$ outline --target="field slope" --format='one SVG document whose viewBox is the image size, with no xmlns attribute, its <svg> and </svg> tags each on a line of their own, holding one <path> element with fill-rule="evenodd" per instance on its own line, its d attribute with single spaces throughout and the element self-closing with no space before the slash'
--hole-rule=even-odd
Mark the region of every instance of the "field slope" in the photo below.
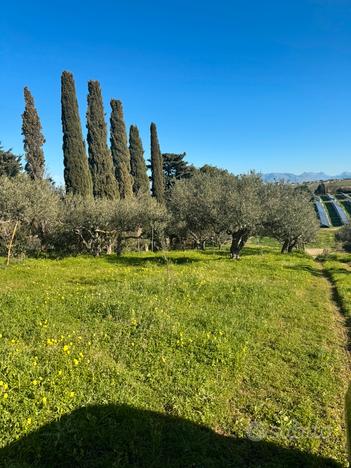
<svg viewBox="0 0 351 468">
<path fill-rule="evenodd" d="M 282 256 L 272 247 L 250 246 L 240 261 L 233 262 L 220 252 L 149 254 L 127 254 L 119 259 L 113 256 L 98 259 L 81 257 L 58 260 L 28 260 L 0 270 L 0 363 L 0 462 L 5 466 L 195 466 L 321 466 L 346 466 L 343 407 L 347 384 L 346 341 L 340 316 L 331 299 L 328 284 L 316 262 L 302 255 Z"/>
</svg>

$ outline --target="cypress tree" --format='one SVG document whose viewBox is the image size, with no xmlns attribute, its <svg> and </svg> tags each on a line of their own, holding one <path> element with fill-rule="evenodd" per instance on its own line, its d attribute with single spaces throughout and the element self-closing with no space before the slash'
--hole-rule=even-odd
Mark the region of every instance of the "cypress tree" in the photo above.
<svg viewBox="0 0 351 468">
<path fill-rule="evenodd" d="M 151 165 L 152 195 L 156 198 L 159 203 L 164 203 L 164 191 L 165 193 L 164 183 L 163 166 L 162 157 L 159 144 L 156 125 L 155 123 L 151 123 L 150 129 L 151 137 Z"/>
<path fill-rule="evenodd" d="M 138 127 L 132 124 L 130 128 L 129 139 L 129 148 L 131 160 L 131 173 L 133 177 L 133 191 L 136 195 L 144 193 L 144 194 L 148 194 L 150 189 L 149 178 L 147 174 L 147 169 L 145 161 L 143 156 L 144 152 L 141 139 L 139 133 Z"/>
<path fill-rule="evenodd" d="M 64 175 L 66 191 L 85 196 L 92 196 L 92 183 L 86 154 L 85 145 L 83 140 L 74 80 L 73 76 L 70 72 L 64 71 L 61 77 L 61 99 L 62 117 L 63 139 L 64 169 Z"/>
<path fill-rule="evenodd" d="M 22 134 L 24 137 L 23 141 L 26 161 L 25 170 L 33 180 L 39 179 L 43 179 L 44 175 L 45 165 L 44 153 L 42 147 L 45 142 L 45 139 L 42 133 L 42 128 L 39 116 L 35 107 L 34 100 L 32 95 L 27 87 L 24 88 L 25 109 L 22 115 Z"/>
<path fill-rule="evenodd" d="M 110 103 L 111 107 L 111 116 L 110 120 L 111 130 L 111 135 L 110 139 L 111 145 L 111 150 L 115 171 L 116 180 L 118 181 L 119 189 L 121 198 L 131 198 L 133 194 L 133 180 L 131 174 L 131 159 L 128 147 L 126 131 L 123 114 L 123 107 L 121 101 L 112 99 Z"/>
<path fill-rule="evenodd" d="M 95 197 L 104 198 L 115 199 L 119 197 L 118 187 L 114 172 L 112 157 L 107 144 L 107 133 L 106 124 L 104 118 L 104 113 L 101 90 L 98 81 L 88 81 L 88 95 L 87 126 L 88 132 L 87 136 L 89 156 L 89 163 L 92 175 L 93 183 L 93 192 Z"/>
</svg>

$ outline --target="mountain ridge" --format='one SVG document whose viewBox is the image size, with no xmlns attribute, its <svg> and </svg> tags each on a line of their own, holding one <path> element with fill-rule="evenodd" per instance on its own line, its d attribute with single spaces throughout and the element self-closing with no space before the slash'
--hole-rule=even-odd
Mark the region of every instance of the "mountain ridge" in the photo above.
<svg viewBox="0 0 351 468">
<path fill-rule="evenodd" d="M 262 177 L 265 182 L 284 181 L 294 183 L 313 182 L 325 180 L 339 180 L 351 178 L 351 172 L 345 171 L 337 175 L 329 175 L 323 172 L 304 172 L 300 174 L 286 173 L 275 172 L 263 174 Z"/>
</svg>

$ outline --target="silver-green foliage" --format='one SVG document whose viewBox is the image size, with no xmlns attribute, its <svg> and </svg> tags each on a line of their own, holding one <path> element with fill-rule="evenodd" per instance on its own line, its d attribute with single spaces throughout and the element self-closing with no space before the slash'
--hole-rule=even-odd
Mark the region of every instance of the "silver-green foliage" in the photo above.
<svg viewBox="0 0 351 468">
<path fill-rule="evenodd" d="M 316 217 L 310 194 L 307 192 L 289 184 L 279 183 L 265 185 L 265 190 L 264 203 L 265 207 L 264 212 L 264 232 L 268 235 L 278 240 L 282 245 L 282 252 L 291 252 L 292 248 L 302 247 L 307 243 L 313 240 L 319 228 L 319 224 Z"/>
<path fill-rule="evenodd" d="M 26 252 L 36 250 L 44 250 L 49 248 L 50 240 L 51 236 L 57 229 L 59 221 L 59 208 L 60 204 L 59 193 L 52 187 L 48 181 L 42 180 L 32 180 L 28 176 L 22 175 L 12 178 L 0 177 L 0 249 L 2 253 L 6 250 L 16 226 L 14 241 L 15 252 Z"/>
<path fill-rule="evenodd" d="M 260 195 L 263 183 L 257 175 L 253 173 L 241 176 L 235 176 L 225 171 L 215 170 L 210 172 L 199 172 L 189 179 L 177 181 L 173 188 L 169 205 L 173 216 L 174 229 L 183 235 L 189 235 L 197 242 L 213 239 L 223 238 L 223 234 L 229 236 L 232 242 L 231 253 L 233 257 L 237 256 L 250 235 L 254 234 L 260 226 L 262 218 L 262 205 Z"/>
<path fill-rule="evenodd" d="M 149 197 L 115 200 L 86 198 L 74 196 L 70 196 L 63 199 L 61 219 L 62 220 L 60 233 L 58 237 L 57 248 L 72 252 L 86 252 L 97 256 L 103 253 L 111 253 L 115 248 L 119 254 L 126 239 L 133 238 L 141 238 L 149 229 L 151 224 L 166 219 L 166 211 Z"/>
</svg>

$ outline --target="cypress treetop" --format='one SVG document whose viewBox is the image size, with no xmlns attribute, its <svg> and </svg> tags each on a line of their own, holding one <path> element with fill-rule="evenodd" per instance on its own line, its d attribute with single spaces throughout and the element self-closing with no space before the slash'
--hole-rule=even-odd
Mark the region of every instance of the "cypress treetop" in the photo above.
<svg viewBox="0 0 351 468">
<path fill-rule="evenodd" d="M 45 167 L 44 153 L 42 147 L 45 142 L 45 139 L 42 133 L 42 126 L 35 106 L 33 97 L 27 87 L 24 88 L 25 109 L 22 115 L 22 134 L 24 137 L 23 141 L 26 161 L 25 170 L 33 180 L 39 179 L 43 179 L 44 175 Z"/>
<path fill-rule="evenodd" d="M 156 198 L 159 203 L 164 203 L 165 195 L 162 155 L 160 149 L 157 133 L 156 123 L 151 123 L 150 129 L 151 139 L 151 169 L 152 191 L 152 195 Z"/>
<path fill-rule="evenodd" d="M 110 139 L 111 145 L 111 150 L 115 171 L 115 175 L 118 182 L 120 194 L 120 198 L 131 198 L 133 194 L 133 181 L 131 173 L 131 159 L 128 147 L 126 131 L 123 113 L 123 107 L 121 101 L 112 99 L 110 102 L 111 108 L 111 116 L 110 120 L 111 130 L 111 135 Z"/>
<path fill-rule="evenodd" d="M 107 133 L 106 124 L 104 118 L 104 113 L 102 97 L 99 81 L 88 81 L 88 95 L 87 126 L 88 132 L 87 136 L 89 157 L 89 163 L 91 171 L 93 183 L 93 192 L 95 197 L 113 199 L 119 198 L 118 184 L 115 177 L 112 158 L 107 143 Z"/>
<path fill-rule="evenodd" d="M 136 195 L 141 194 L 148 194 L 150 190 L 149 178 L 147 174 L 147 169 L 145 161 L 143 156 L 144 152 L 141 139 L 139 133 L 138 127 L 135 125 L 130 125 L 129 142 L 129 148 L 131 160 L 131 172 L 134 181 L 133 186 L 133 190 Z"/>
<path fill-rule="evenodd" d="M 64 175 L 66 191 L 85 196 L 92 196 L 92 184 L 85 147 L 83 139 L 74 80 L 72 73 L 64 71 L 61 77 L 61 102 L 62 116 L 63 142 L 64 166 Z"/>
</svg>

